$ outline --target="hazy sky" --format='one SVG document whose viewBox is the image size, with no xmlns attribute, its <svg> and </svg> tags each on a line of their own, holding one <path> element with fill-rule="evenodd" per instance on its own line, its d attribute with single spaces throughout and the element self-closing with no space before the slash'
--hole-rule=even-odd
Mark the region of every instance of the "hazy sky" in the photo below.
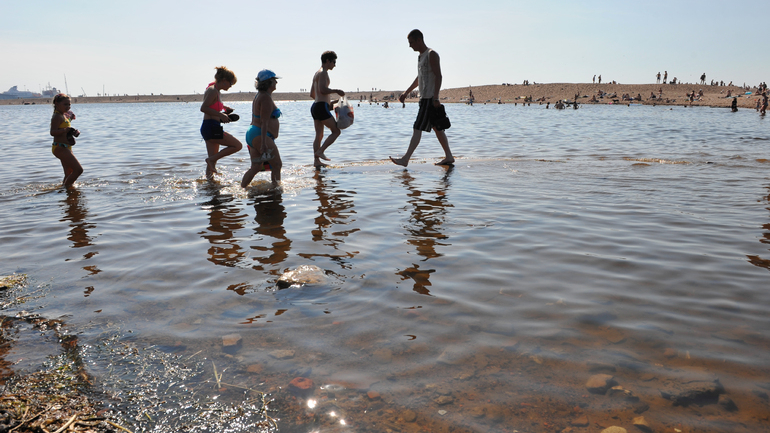
<svg viewBox="0 0 770 433">
<path fill-rule="evenodd" d="M 590 82 L 594 74 L 623 83 L 652 83 L 660 70 L 685 82 L 696 82 L 705 71 L 707 78 L 755 85 L 770 78 L 770 60 L 766 48 L 766 0 L 636 1 L 405 0 L 336 2 L 300 0 L 258 1 L 220 1 L 0 0 L 0 93 L 14 86 L 36 92 L 48 84 L 65 91 L 65 74 L 70 94 L 92 96 L 105 90 L 107 94 L 188 94 L 202 91 L 213 78 L 214 66 L 225 65 L 234 71 L 240 80 L 229 92 L 251 91 L 257 71 L 268 67 L 282 77 L 277 91 L 297 91 L 308 88 L 324 49 L 338 52 L 337 68 L 331 72 L 332 86 L 349 91 L 372 89 L 404 90 L 416 76 L 416 54 L 408 46 L 406 36 L 414 27 L 424 31 L 426 44 L 441 55 L 445 88 L 530 81 L 541 82 Z"/>
</svg>

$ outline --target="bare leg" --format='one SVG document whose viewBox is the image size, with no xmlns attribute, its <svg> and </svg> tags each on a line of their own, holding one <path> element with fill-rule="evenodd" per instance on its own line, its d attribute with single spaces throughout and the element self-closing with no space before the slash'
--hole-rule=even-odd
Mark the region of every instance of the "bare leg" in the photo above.
<svg viewBox="0 0 770 433">
<path fill-rule="evenodd" d="M 418 146 L 421 139 L 422 131 L 418 129 L 414 129 L 413 134 L 407 152 L 400 158 L 396 158 L 390 157 L 391 161 L 396 164 L 406 167 L 407 166 L 412 155 Z"/>
<path fill-rule="evenodd" d="M 314 121 L 316 129 L 316 141 L 314 141 L 315 160 L 314 165 L 318 166 L 320 162 L 319 158 L 325 160 L 330 160 L 323 152 L 334 143 L 339 136 L 341 132 L 333 118 L 329 118 L 322 121 Z M 323 145 L 319 147 L 316 147 L 316 143 L 320 145 L 320 141 L 323 135 L 323 128 L 324 126 L 330 129 L 331 133 L 325 140 Z"/>
<path fill-rule="evenodd" d="M 242 143 L 225 131 L 223 139 L 213 140 L 206 140 L 207 151 L 209 156 L 205 161 L 207 165 L 206 174 L 208 178 L 217 173 L 216 164 L 219 159 L 237 152 L 242 149 Z M 218 150 L 220 145 L 225 146 L 222 150 Z"/>
<path fill-rule="evenodd" d="M 448 140 L 444 131 L 442 130 L 438 130 L 434 129 L 437 138 L 445 153 L 445 158 L 434 165 L 449 165 L 453 164 L 455 160 L 453 156 L 449 147 Z"/>
<path fill-rule="evenodd" d="M 282 161 L 277 147 L 271 139 L 270 142 L 273 154 L 273 158 L 269 161 L 271 169 L 271 179 L 274 186 L 278 186 L 281 180 Z"/>
<path fill-rule="evenodd" d="M 63 186 L 68 187 L 72 185 L 83 172 L 83 169 L 78 160 L 70 150 L 62 147 L 57 146 L 53 154 L 61 161 L 61 163 L 64 170 Z"/>
<path fill-rule="evenodd" d="M 249 169 L 245 172 L 241 182 L 241 187 L 245 189 L 249 186 L 253 179 L 256 174 L 263 170 L 263 162 L 257 163 L 252 163 Z M 251 152 L 257 152 L 256 150 L 252 150 L 252 147 L 249 147 L 250 156 L 253 156 Z M 257 141 L 256 137 L 253 141 Z"/>
<path fill-rule="evenodd" d="M 206 178 L 211 179 L 213 178 L 213 175 L 218 173 L 216 169 L 216 161 L 211 158 L 219 151 L 219 144 L 213 143 L 210 144 L 208 140 L 207 142 L 206 140 L 207 152 L 210 156 L 205 159 L 206 165 L 207 165 L 206 170 Z"/>
<path fill-rule="evenodd" d="M 319 156 L 321 145 L 321 140 L 323 139 L 324 127 L 322 122 L 318 120 L 314 120 L 315 136 L 313 144 L 314 158 L 314 167 L 322 167 L 327 165 L 320 161 Z M 324 159 L 329 159 L 324 156 Z"/>
</svg>

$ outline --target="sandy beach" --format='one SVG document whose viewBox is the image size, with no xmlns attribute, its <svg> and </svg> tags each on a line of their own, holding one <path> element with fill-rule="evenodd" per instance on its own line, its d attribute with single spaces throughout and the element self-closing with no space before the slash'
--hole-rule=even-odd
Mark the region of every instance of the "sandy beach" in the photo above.
<svg viewBox="0 0 770 433">
<path fill-rule="evenodd" d="M 738 97 L 738 108 L 755 108 L 758 96 L 755 87 L 750 95 L 745 95 L 746 90 L 738 86 L 716 86 L 693 84 L 602 84 L 580 83 L 549 83 L 551 84 L 511 85 L 487 85 L 445 89 L 441 90 L 441 97 L 444 103 L 465 103 L 471 90 L 477 103 L 520 103 L 527 97 L 531 97 L 532 101 L 543 100 L 552 104 L 559 100 L 573 100 L 576 95 L 580 95 L 578 103 L 615 104 L 629 104 L 621 98 L 625 94 L 635 97 L 641 95 L 642 101 L 634 100 L 630 103 L 641 103 L 647 105 L 690 105 L 686 94 L 703 90 L 703 97 L 693 102 L 692 106 L 730 107 L 733 97 L 727 97 L 728 92 Z M 149 95 L 90 97 L 73 97 L 73 104 L 94 103 L 171 102 L 198 102 L 203 97 L 200 93 L 186 95 Z M 348 92 L 348 97 L 352 100 L 364 100 L 384 101 L 399 95 L 401 90 L 371 92 Z M 0 100 L 0 105 L 52 104 L 50 98 Z M 307 92 L 276 92 L 273 98 L 277 100 L 311 100 Z M 225 101 L 247 101 L 255 98 L 255 92 L 223 93 L 221 98 Z M 600 91 L 616 97 L 598 97 Z M 589 102 L 595 94 L 598 102 Z M 656 95 L 656 99 L 650 99 L 651 92 Z M 662 89 L 662 99 L 657 97 Z M 407 101 L 416 102 L 415 97 Z"/>
</svg>

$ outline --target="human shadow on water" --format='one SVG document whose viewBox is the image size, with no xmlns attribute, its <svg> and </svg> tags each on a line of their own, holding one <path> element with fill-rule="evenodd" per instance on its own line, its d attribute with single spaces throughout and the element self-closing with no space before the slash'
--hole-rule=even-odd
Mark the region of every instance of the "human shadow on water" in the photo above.
<svg viewBox="0 0 770 433">
<path fill-rule="evenodd" d="M 748 261 L 752 264 L 758 267 L 764 268 L 770 271 L 770 259 L 764 259 L 756 255 L 747 255 Z M 760 242 L 764 244 L 770 244 L 770 223 L 766 223 L 761 226 L 766 230 L 763 234 Z M 764 197 L 764 199 L 770 205 L 770 194 Z M 770 190 L 770 186 L 765 186 L 766 189 Z M 770 207 L 767 208 L 767 210 L 770 211 Z"/>
<path fill-rule="evenodd" d="M 409 279 L 413 280 L 413 291 L 423 295 L 430 295 L 430 275 L 436 272 L 436 269 L 430 269 L 425 262 L 443 256 L 436 250 L 436 246 L 449 246 L 448 237 L 442 230 L 448 211 L 453 205 L 449 202 L 447 193 L 451 184 L 450 177 L 454 170 L 453 166 L 443 167 L 446 171 L 434 188 L 421 188 L 417 186 L 417 182 L 407 170 L 401 173 L 401 183 L 408 191 L 408 203 L 412 206 L 408 223 L 405 227 L 407 238 L 407 243 L 415 247 L 417 255 L 422 257 L 422 269 L 420 263 L 413 263 L 407 268 L 395 272 L 402 277 L 402 281 Z"/>
<path fill-rule="evenodd" d="M 242 227 L 247 215 L 240 207 L 233 204 L 234 197 L 230 194 L 221 194 L 217 189 L 208 201 L 202 203 L 202 207 L 208 208 L 209 224 L 206 230 L 199 233 L 201 237 L 208 240 L 211 245 L 208 250 L 209 257 L 208 261 L 221 266 L 234 267 L 245 258 L 246 252 L 237 242 L 234 235 L 236 231 Z"/>
<path fill-rule="evenodd" d="M 281 275 L 281 271 L 279 265 L 287 259 L 292 243 L 286 236 L 286 230 L 284 226 L 284 221 L 287 215 L 282 200 L 282 194 L 278 189 L 264 193 L 252 197 L 254 202 L 256 228 L 254 230 L 256 235 L 249 241 L 253 244 L 249 247 L 252 259 L 259 264 L 252 265 L 253 269 L 266 272 L 277 277 Z"/>
<path fill-rule="evenodd" d="M 61 222 L 69 222 L 70 231 L 67 237 L 72 243 L 72 248 L 88 248 L 89 250 L 83 256 L 83 260 L 88 260 L 99 253 L 93 249 L 88 247 L 94 247 L 95 236 L 90 235 L 88 231 L 96 228 L 96 224 L 88 221 L 93 217 L 89 215 L 84 194 L 78 188 L 69 188 L 61 192 L 65 194 L 65 196 L 61 203 L 63 211 Z M 102 271 L 95 265 L 88 265 L 81 268 L 91 275 L 96 275 Z M 94 287 L 90 286 L 83 290 L 86 298 L 94 291 Z"/>
<path fill-rule="evenodd" d="M 88 230 L 96 228 L 95 224 L 87 221 L 89 214 L 88 210 L 85 204 L 85 198 L 83 194 L 79 189 L 70 188 L 62 192 L 67 195 L 61 202 L 63 210 L 63 214 L 61 222 L 70 222 L 70 231 L 67 239 L 73 242 L 73 248 L 81 248 L 95 245 L 91 242 L 95 239 L 90 236 Z"/>
<path fill-rule="evenodd" d="M 356 192 L 341 190 L 335 180 L 329 179 L 323 174 L 317 171 L 314 175 L 316 182 L 315 190 L 318 198 L 318 215 L 314 221 L 316 226 L 311 232 L 312 240 L 330 248 L 334 251 L 327 253 L 299 253 L 300 256 L 311 260 L 316 257 L 326 257 L 340 265 L 344 269 L 352 269 L 350 261 L 358 252 L 342 251 L 346 237 L 360 230 L 359 228 L 348 228 L 355 220 L 354 202 L 352 198 Z"/>
</svg>

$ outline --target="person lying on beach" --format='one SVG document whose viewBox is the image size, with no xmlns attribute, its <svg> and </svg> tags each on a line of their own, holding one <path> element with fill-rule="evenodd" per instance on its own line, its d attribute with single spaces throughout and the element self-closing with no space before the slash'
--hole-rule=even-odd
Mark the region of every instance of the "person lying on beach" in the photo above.
<svg viewBox="0 0 770 433">
<path fill-rule="evenodd" d="M 53 98 L 54 111 L 51 119 L 50 134 L 53 138 L 52 149 L 51 147 L 52 154 L 60 160 L 64 171 L 63 186 L 68 187 L 72 185 L 83 172 L 83 168 L 71 150 L 75 143 L 75 137 L 79 136 L 80 132 L 76 129 L 72 127 L 70 121 L 75 119 L 74 113 L 70 112 L 71 104 L 71 100 L 68 95 L 60 93 Z"/>
<path fill-rule="evenodd" d="M 264 170 L 270 170 L 273 185 L 277 186 L 281 180 L 282 159 L 274 140 L 278 137 L 281 112 L 275 104 L 272 98 L 272 93 L 276 90 L 278 77 L 270 70 L 265 69 L 259 72 L 255 82 L 256 88 L 258 92 L 252 104 L 252 122 L 246 134 L 246 141 L 251 161 L 250 169 L 245 172 L 241 182 L 241 188 L 247 188 L 257 173 Z"/>
<path fill-rule="evenodd" d="M 447 137 L 443 129 L 433 128 L 432 121 L 434 111 L 439 109 L 440 105 L 439 93 L 441 88 L 442 78 L 439 55 L 425 44 L 422 32 L 416 29 L 410 32 L 407 39 L 411 48 L 420 53 L 418 57 L 418 75 L 406 91 L 399 96 L 399 101 L 403 103 L 409 93 L 419 86 L 420 100 L 417 118 L 413 126 L 413 134 L 407 152 L 400 158 L 389 157 L 393 163 L 406 167 L 410 158 L 421 140 L 422 131 L 429 132 L 433 129 L 439 142 L 445 153 L 445 158 L 435 164 L 438 165 L 452 165 L 455 161 L 450 149 Z"/>
<path fill-rule="evenodd" d="M 323 154 L 327 148 L 333 144 L 340 134 L 340 130 L 337 125 L 335 118 L 331 113 L 331 108 L 332 102 L 329 95 L 336 93 L 340 96 L 344 96 L 345 92 L 340 89 L 333 89 L 329 88 L 330 81 L 328 71 L 334 69 L 338 57 L 334 51 L 327 51 L 321 54 L 321 68 L 314 75 L 310 91 L 310 95 L 315 101 L 311 107 L 311 115 L 314 121 L 315 135 L 313 144 L 314 158 L 314 166 L 319 167 L 326 166 L 321 160 L 331 160 Z M 321 146 L 324 132 L 324 127 L 329 128 L 331 133 Z"/>
<path fill-rule="evenodd" d="M 224 66 L 216 67 L 215 81 L 209 84 L 204 94 L 204 98 L 200 110 L 204 115 L 203 122 L 200 129 L 201 134 L 206 143 L 208 156 L 205 160 L 206 164 L 206 177 L 211 180 L 217 172 L 216 167 L 217 161 L 224 157 L 240 151 L 242 147 L 241 142 L 223 130 L 221 123 L 228 123 L 232 120 L 227 115 L 233 111 L 230 107 L 226 107 L 221 101 L 220 89 L 226 91 L 234 85 L 237 81 L 235 74 Z M 219 151 L 220 146 L 225 148 Z"/>
</svg>

